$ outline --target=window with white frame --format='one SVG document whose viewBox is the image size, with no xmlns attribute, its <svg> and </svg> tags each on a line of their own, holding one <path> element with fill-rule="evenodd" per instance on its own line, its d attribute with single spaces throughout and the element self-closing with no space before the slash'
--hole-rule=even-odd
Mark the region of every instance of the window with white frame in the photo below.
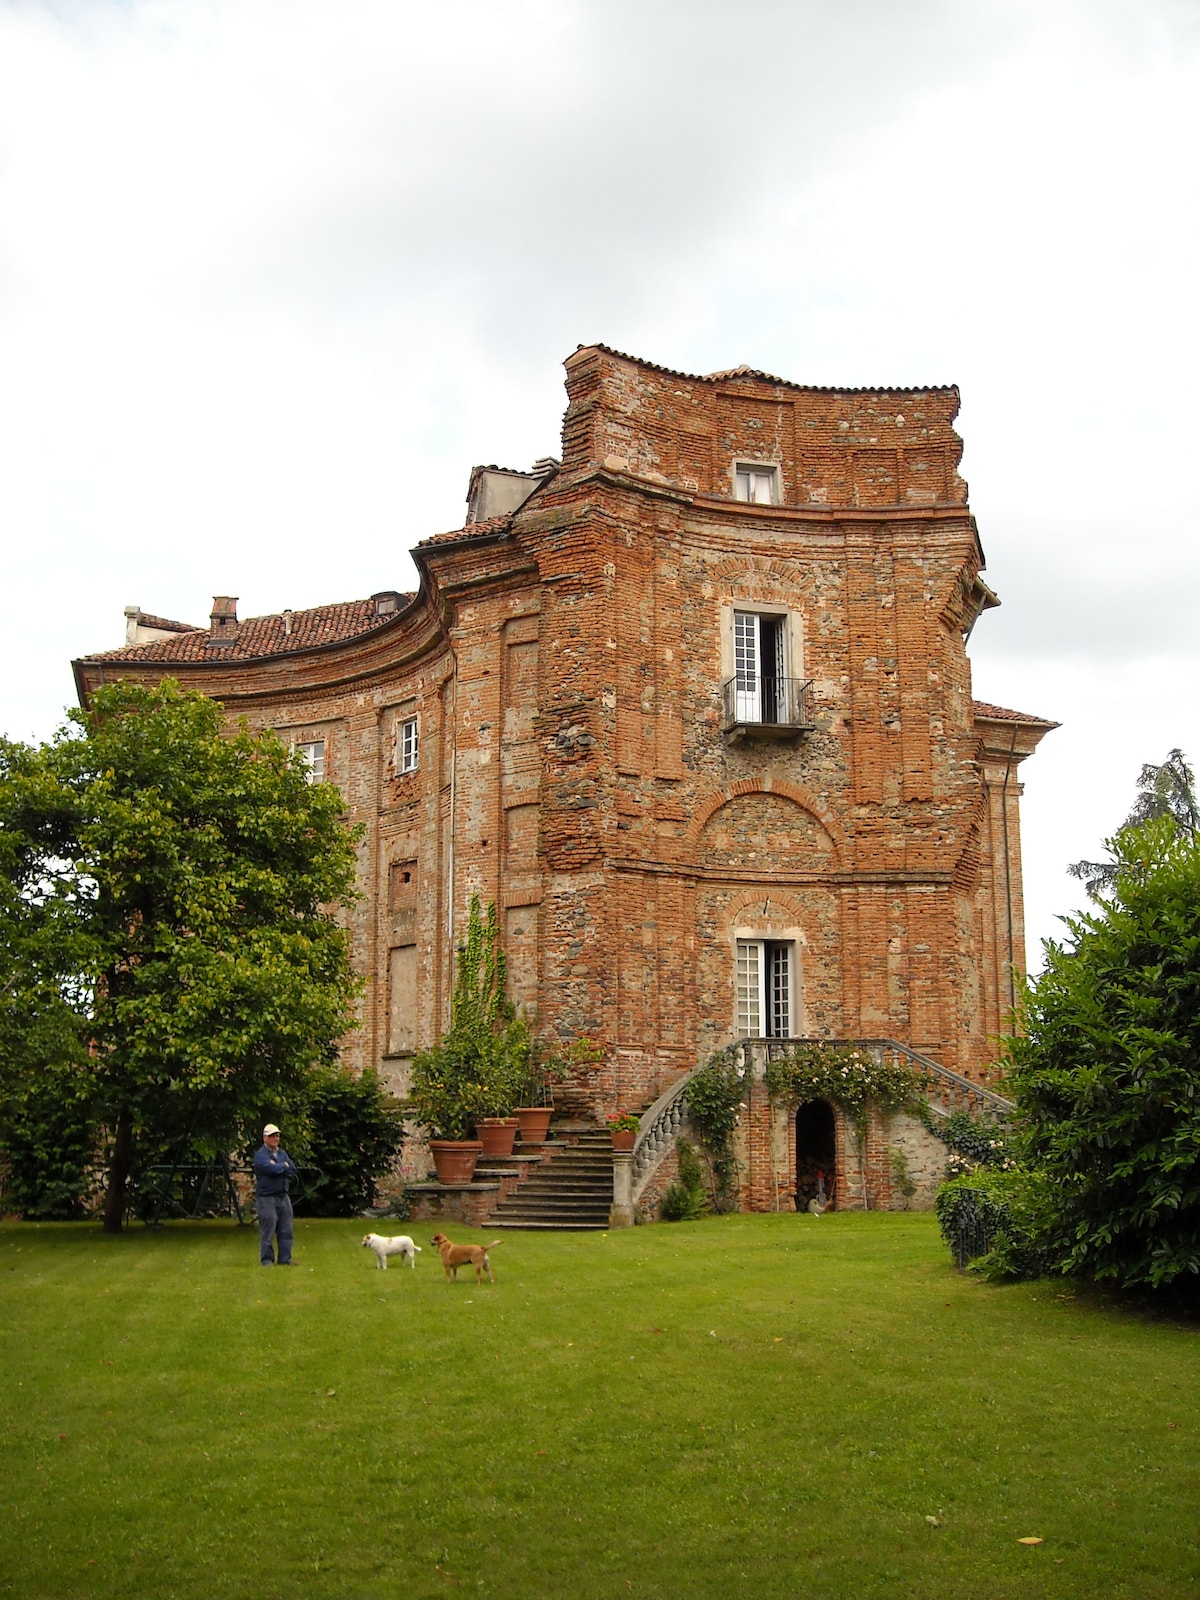
<svg viewBox="0 0 1200 1600">
<path fill-rule="evenodd" d="M 395 752 L 397 772 L 402 774 L 416 771 L 419 763 L 419 730 L 416 715 L 402 719 L 397 723 Z"/>
<path fill-rule="evenodd" d="M 293 748 L 303 759 L 307 769 L 307 779 L 310 784 L 322 783 L 325 779 L 325 742 L 321 740 L 296 742 Z"/>
<path fill-rule="evenodd" d="M 781 720 L 780 711 L 786 705 L 787 651 L 787 630 L 785 616 L 734 610 L 733 614 L 734 632 L 733 641 L 736 721 L 747 723 L 774 723 Z"/>
<path fill-rule="evenodd" d="M 734 468 L 734 480 L 735 498 L 742 502 L 771 505 L 779 503 L 778 480 L 778 467 L 761 463 L 737 462 Z"/>
<path fill-rule="evenodd" d="M 789 941 L 738 939 L 736 943 L 736 1033 L 741 1038 L 788 1038 L 792 1036 L 794 1008 L 794 945 Z"/>
</svg>

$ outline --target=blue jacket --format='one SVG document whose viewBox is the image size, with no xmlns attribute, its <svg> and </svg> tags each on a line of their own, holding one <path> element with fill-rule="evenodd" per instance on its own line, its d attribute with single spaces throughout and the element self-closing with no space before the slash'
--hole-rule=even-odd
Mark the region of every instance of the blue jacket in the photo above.
<svg viewBox="0 0 1200 1600">
<path fill-rule="evenodd" d="M 298 1175 L 294 1162 L 281 1146 L 273 1151 L 264 1143 L 255 1155 L 254 1168 L 257 1196 L 270 1197 L 288 1194 L 288 1183 L 290 1178 Z"/>
</svg>

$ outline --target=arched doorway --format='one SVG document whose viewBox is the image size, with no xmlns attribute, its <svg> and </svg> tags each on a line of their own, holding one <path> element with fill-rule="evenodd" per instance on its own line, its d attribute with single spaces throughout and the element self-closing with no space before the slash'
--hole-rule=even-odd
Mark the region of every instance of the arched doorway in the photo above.
<svg viewBox="0 0 1200 1600">
<path fill-rule="evenodd" d="M 834 1203 L 836 1153 L 834 1110 L 826 1100 L 819 1099 L 807 1102 L 799 1107 L 796 1114 L 796 1211 L 801 1212 L 806 1209 L 810 1200 L 817 1198 L 823 1186 L 826 1201 Z"/>
</svg>

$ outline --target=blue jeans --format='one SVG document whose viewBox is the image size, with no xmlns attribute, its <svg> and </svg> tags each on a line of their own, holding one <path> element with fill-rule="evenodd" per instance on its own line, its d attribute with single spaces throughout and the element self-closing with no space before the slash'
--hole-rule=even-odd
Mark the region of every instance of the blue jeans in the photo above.
<svg viewBox="0 0 1200 1600">
<path fill-rule="evenodd" d="M 256 1206 L 260 1236 L 260 1264 L 275 1264 L 273 1245 L 277 1238 L 280 1264 L 290 1264 L 291 1260 L 293 1237 L 293 1208 L 289 1197 L 285 1194 L 273 1196 L 257 1196 Z"/>
</svg>

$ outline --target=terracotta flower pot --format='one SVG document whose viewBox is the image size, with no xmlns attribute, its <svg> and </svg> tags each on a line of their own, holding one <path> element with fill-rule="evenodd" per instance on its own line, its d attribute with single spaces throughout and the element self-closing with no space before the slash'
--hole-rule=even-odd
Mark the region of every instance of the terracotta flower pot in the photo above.
<svg viewBox="0 0 1200 1600">
<path fill-rule="evenodd" d="M 522 1145 L 540 1145 L 545 1141 L 553 1111 L 553 1107 L 517 1107 L 515 1113 L 519 1121 Z"/>
<path fill-rule="evenodd" d="M 473 1180 L 475 1168 L 483 1148 L 479 1140 L 454 1141 L 430 1139 L 429 1146 L 439 1182 L 449 1184 L 469 1184 Z"/>
<path fill-rule="evenodd" d="M 511 1155 L 519 1124 L 518 1117 L 512 1116 L 500 1118 L 485 1118 L 479 1124 L 477 1130 L 482 1146 L 483 1158 L 507 1157 Z"/>
<path fill-rule="evenodd" d="M 613 1150 L 619 1152 L 631 1152 L 634 1148 L 637 1136 L 637 1130 L 627 1129 L 615 1129 L 611 1131 L 612 1146 Z"/>
</svg>

